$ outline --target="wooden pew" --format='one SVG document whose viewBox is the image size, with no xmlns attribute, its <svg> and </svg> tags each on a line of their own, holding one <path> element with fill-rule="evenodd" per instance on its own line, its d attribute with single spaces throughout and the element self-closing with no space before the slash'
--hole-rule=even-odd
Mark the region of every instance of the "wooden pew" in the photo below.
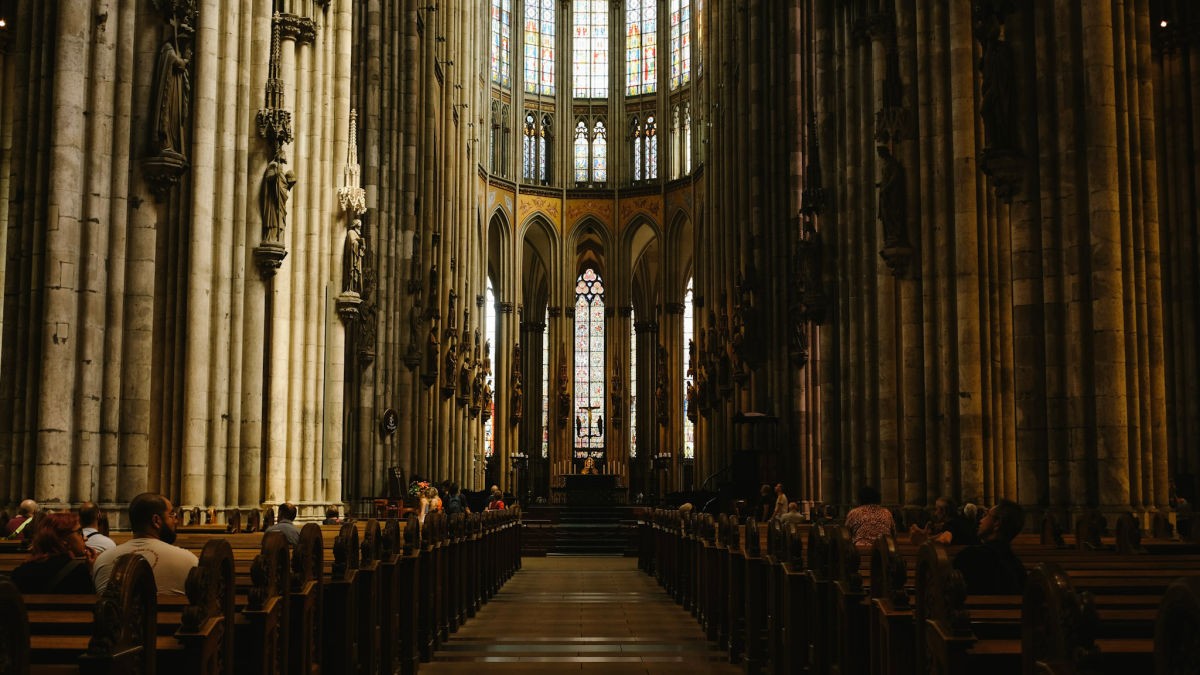
<svg viewBox="0 0 1200 675">
<path fill-rule="evenodd" d="M 321 527 L 314 523 L 307 523 L 301 530 L 299 542 L 292 554 L 292 571 L 289 579 L 290 599 L 290 625 L 292 634 L 289 640 L 289 672 L 295 675 L 316 675 L 321 672 L 321 659 L 324 571 L 324 543 Z"/>
<path fill-rule="evenodd" d="M 239 672 L 286 673 L 288 669 L 291 609 L 290 566 L 290 554 L 286 540 L 280 532 L 267 532 L 262 537 L 260 551 L 254 558 L 249 569 L 251 582 L 246 605 L 239 616 L 236 655 Z"/>
<path fill-rule="evenodd" d="M 342 523 L 332 548 L 333 560 L 330 577 L 322 589 L 322 642 L 321 647 L 322 673 L 358 673 L 359 640 L 358 613 L 356 606 L 358 573 L 360 549 L 358 530 L 354 522 Z"/>
</svg>

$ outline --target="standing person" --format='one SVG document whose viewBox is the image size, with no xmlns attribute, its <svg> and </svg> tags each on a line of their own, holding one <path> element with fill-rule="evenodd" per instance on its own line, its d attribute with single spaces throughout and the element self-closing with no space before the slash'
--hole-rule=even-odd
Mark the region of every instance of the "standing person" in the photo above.
<svg viewBox="0 0 1200 675">
<path fill-rule="evenodd" d="M 97 527 L 101 513 L 100 509 L 94 502 L 86 501 L 80 505 L 78 515 L 83 537 L 87 547 L 97 555 L 117 546 L 113 540 L 99 531 Z"/>
<path fill-rule="evenodd" d="M 47 593 L 62 594 L 89 594 L 94 592 L 91 571 L 91 560 L 93 555 L 86 546 L 79 525 L 79 518 L 75 513 L 65 512 L 48 513 L 40 519 L 32 539 L 29 559 L 12 571 L 12 580 L 23 594 Z"/>
<path fill-rule="evenodd" d="M 293 548 L 298 545 L 300 537 L 300 532 L 294 523 L 297 513 L 297 507 L 288 501 L 279 505 L 278 510 L 278 521 L 264 532 L 280 532 L 286 540 L 289 546 Z"/>
<path fill-rule="evenodd" d="M 503 496 L 498 487 L 493 486 L 489 502 L 486 510 L 502 510 L 506 508 L 505 504 L 503 500 Z"/>
<path fill-rule="evenodd" d="M 769 484 L 762 484 L 760 488 L 760 496 L 755 511 L 755 518 L 762 522 L 764 522 L 769 519 L 774 510 L 775 498 Z"/>
<path fill-rule="evenodd" d="M 889 510 L 881 506 L 881 495 L 877 488 L 870 486 L 863 486 L 858 493 L 859 506 L 851 510 L 847 515 L 845 522 L 846 527 L 850 530 L 853 543 L 857 546 L 871 546 L 881 536 L 888 534 L 894 534 L 895 528 L 893 516 Z"/>
<path fill-rule="evenodd" d="M 112 567 L 118 557 L 127 553 L 138 553 L 146 558 L 152 568 L 159 595 L 184 595 L 186 582 L 190 570 L 198 565 L 198 557 L 191 552 L 175 546 L 178 513 L 169 499 L 156 493 L 141 493 L 130 502 L 129 515 L 133 538 L 126 542 L 106 551 L 98 556 L 93 567 L 93 578 L 97 593 L 103 593 L 107 586 Z"/>
<path fill-rule="evenodd" d="M 1027 574 L 1024 566 L 1012 550 L 1011 543 L 1024 527 L 1024 513 L 1022 507 L 1009 500 L 1002 499 L 985 514 L 979 525 L 977 534 L 982 543 L 966 547 L 956 555 L 953 562 L 954 568 L 962 573 L 968 595 L 989 595 L 1022 594 Z"/>
<path fill-rule="evenodd" d="M 775 500 L 772 518 L 781 518 L 788 510 L 788 500 L 783 488 L 782 483 L 777 483 L 774 488 Z"/>
</svg>

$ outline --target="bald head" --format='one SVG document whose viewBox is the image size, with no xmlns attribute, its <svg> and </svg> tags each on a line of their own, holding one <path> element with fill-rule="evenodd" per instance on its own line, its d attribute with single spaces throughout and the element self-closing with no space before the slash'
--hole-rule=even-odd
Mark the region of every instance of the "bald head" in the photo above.
<svg viewBox="0 0 1200 675">
<path fill-rule="evenodd" d="M 37 502 L 31 499 L 21 501 L 18 507 L 18 514 L 30 516 L 37 512 L 39 508 Z"/>
<path fill-rule="evenodd" d="M 80 504 L 78 512 L 79 516 L 80 526 L 85 527 L 95 526 L 99 519 L 100 509 L 96 504 L 90 501 L 86 501 Z"/>
</svg>

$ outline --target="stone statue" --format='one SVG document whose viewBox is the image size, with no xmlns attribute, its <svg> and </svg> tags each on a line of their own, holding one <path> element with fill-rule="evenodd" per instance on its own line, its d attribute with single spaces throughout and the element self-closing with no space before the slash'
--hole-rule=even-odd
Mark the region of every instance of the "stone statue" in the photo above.
<svg viewBox="0 0 1200 675">
<path fill-rule="evenodd" d="M 264 231 L 264 240 L 271 242 L 282 242 L 287 212 L 286 206 L 291 190 L 297 181 L 292 171 L 287 169 L 285 156 L 281 151 L 268 165 L 264 175 L 260 198 L 260 202 Z"/>
<path fill-rule="evenodd" d="M 512 354 L 512 369 L 514 373 L 520 373 L 522 368 L 522 348 L 519 342 L 514 344 Z"/>
<path fill-rule="evenodd" d="M 186 46 L 182 55 L 173 40 L 166 40 L 160 49 L 157 66 L 158 72 L 156 87 L 157 96 L 153 130 L 157 148 L 161 154 L 186 155 L 185 129 L 189 113 L 191 88 L 188 66 L 192 56 L 191 49 Z"/>
<path fill-rule="evenodd" d="M 456 320 L 456 309 L 457 295 L 456 290 L 452 289 L 449 291 L 448 302 L 449 329 L 454 329 Z"/>
<path fill-rule="evenodd" d="M 362 293 L 362 269 L 366 248 L 366 243 L 361 232 L 361 223 L 360 219 L 354 219 L 347 233 L 345 243 L 345 254 L 346 275 L 344 291 L 358 293 Z"/>
<path fill-rule="evenodd" d="M 598 436 L 603 437 L 604 433 L 604 419 L 602 414 L 597 417 L 596 427 L 598 434 Z"/>
<path fill-rule="evenodd" d="M 982 74 L 980 113 L 984 124 L 986 148 L 994 150 L 1016 149 L 1015 104 L 1015 64 L 1011 47 L 1004 37 L 1004 26 L 991 8 L 989 3 L 978 3 L 975 10 L 975 25 L 976 35 L 983 47 L 980 69 Z"/>
<path fill-rule="evenodd" d="M 437 368 L 438 355 L 439 351 L 439 341 L 436 326 L 431 324 L 428 334 L 427 340 L 426 351 L 427 368 L 431 374 L 435 372 Z"/>
<path fill-rule="evenodd" d="M 907 199 L 905 173 L 904 168 L 885 145 L 878 145 L 877 152 L 882 161 L 881 181 L 879 185 L 878 206 L 878 218 L 883 223 L 884 248 L 908 246 L 907 227 Z"/>
<path fill-rule="evenodd" d="M 519 423 L 523 418 L 523 388 L 520 378 L 515 378 L 512 385 L 512 390 L 510 399 L 511 405 L 510 419 L 513 424 Z"/>
<path fill-rule="evenodd" d="M 471 396 L 471 405 L 477 407 L 481 405 L 483 394 L 483 375 L 481 370 L 476 375 L 472 383 Z"/>
<path fill-rule="evenodd" d="M 580 473 L 583 475 L 597 475 L 599 472 L 595 464 L 595 460 L 591 457 L 587 457 L 582 468 Z"/>
<path fill-rule="evenodd" d="M 490 378 L 483 383 L 481 402 L 484 409 L 490 409 L 493 401 L 493 392 Z"/>
<path fill-rule="evenodd" d="M 448 345 L 444 361 L 444 366 L 445 370 L 443 377 L 445 384 L 444 386 L 449 389 L 454 389 L 455 385 L 455 377 L 458 363 L 455 344 L 452 342 Z"/>
<path fill-rule="evenodd" d="M 576 415 L 575 422 L 576 433 L 577 437 L 582 437 L 582 430 L 583 424 L 581 416 Z"/>
</svg>

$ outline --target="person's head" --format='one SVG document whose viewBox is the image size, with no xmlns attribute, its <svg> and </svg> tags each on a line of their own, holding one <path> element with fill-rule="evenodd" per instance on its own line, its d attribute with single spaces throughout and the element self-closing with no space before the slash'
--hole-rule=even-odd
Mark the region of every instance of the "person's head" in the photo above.
<svg viewBox="0 0 1200 675">
<path fill-rule="evenodd" d="M 297 512 L 297 507 L 293 504 L 289 502 L 284 502 L 278 506 L 278 519 L 281 521 L 292 521 L 296 518 Z"/>
<path fill-rule="evenodd" d="M 174 543 L 176 536 L 176 529 L 178 514 L 174 506 L 169 499 L 162 495 L 148 492 L 137 495 L 131 502 L 129 509 L 130 526 L 135 537 L 159 539 L 168 544 Z"/>
<path fill-rule="evenodd" d="M 795 502 L 789 502 L 787 508 L 788 512 L 798 512 L 799 510 L 798 504 Z"/>
<path fill-rule="evenodd" d="M 457 496 L 460 492 L 460 486 L 455 482 L 451 482 L 449 485 L 448 491 L 451 496 Z"/>
<path fill-rule="evenodd" d="M 962 509 L 964 518 L 973 523 L 978 522 L 978 507 L 973 503 L 968 502 L 964 504 Z"/>
<path fill-rule="evenodd" d="M 333 520 L 337 519 L 339 515 L 338 509 L 335 507 L 328 507 L 325 511 L 325 515 L 326 519 Z"/>
<path fill-rule="evenodd" d="M 491 485 L 489 489 L 492 494 L 496 494 L 500 492 L 498 485 Z"/>
<path fill-rule="evenodd" d="M 772 493 L 771 486 L 767 484 L 762 484 L 760 488 L 760 495 L 764 496 L 768 496 Z"/>
<path fill-rule="evenodd" d="M 1002 499 L 985 514 L 979 525 L 978 532 L 980 539 L 985 541 L 998 540 L 1010 542 L 1020 533 L 1024 525 L 1024 515 L 1022 507 L 1013 501 Z"/>
<path fill-rule="evenodd" d="M 21 501 L 18 507 L 18 515 L 31 516 L 38 511 L 38 504 L 33 499 L 28 499 Z"/>
<path fill-rule="evenodd" d="M 861 505 L 877 505 L 881 503 L 881 495 L 879 490 L 869 485 L 863 485 L 858 491 L 858 503 Z"/>
<path fill-rule="evenodd" d="M 31 560 L 38 560 L 65 555 L 73 557 L 86 557 L 86 546 L 81 531 L 78 515 L 68 511 L 45 513 L 39 520 L 30 545 Z"/>
<path fill-rule="evenodd" d="M 783 488 L 782 483 L 777 483 L 775 486 L 774 491 L 776 495 L 784 494 L 783 493 Z"/>
<path fill-rule="evenodd" d="M 438 492 L 437 488 L 431 486 L 429 489 L 430 497 L 431 499 L 437 497 L 438 497 L 439 492 Z"/>
<path fill-rule="evenodd" d="M 98 523 L 101 510 L 96 504 L 90 501 L 86 501 L 80 504 L 78 511 L 79 522 L 81 527 L 93 527 Z"/>
<path fill-rule="evenodd" d="M 956 511 L 956 506 L 953 500 L 948 497 L 940 497 L 935 501 L 935 505 L 933 517 L 934 521 L 941 523 L 947 521 L 955 515 Z"/>
</svg>

